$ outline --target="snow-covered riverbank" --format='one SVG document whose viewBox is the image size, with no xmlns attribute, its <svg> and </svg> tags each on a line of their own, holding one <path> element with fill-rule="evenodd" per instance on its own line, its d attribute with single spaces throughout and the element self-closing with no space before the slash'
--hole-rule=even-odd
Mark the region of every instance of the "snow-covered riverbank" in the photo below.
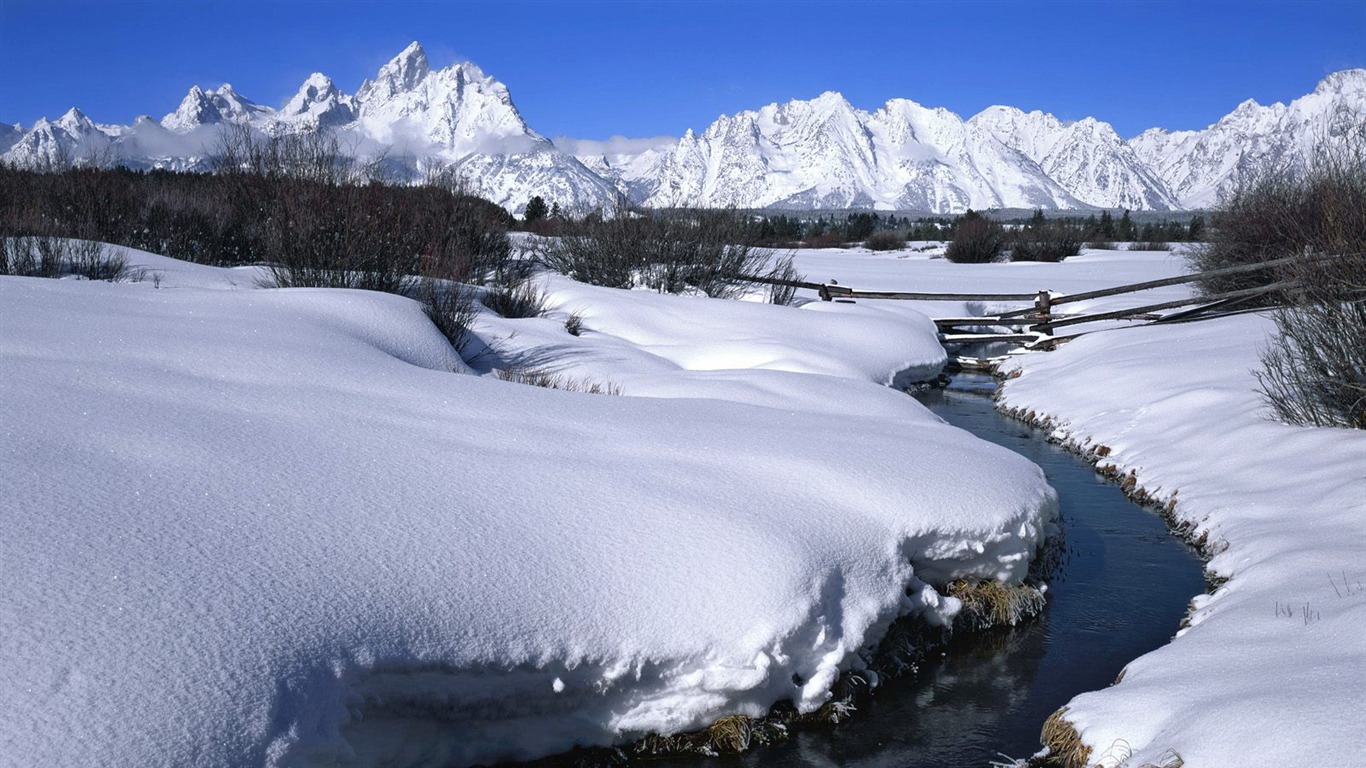
<svg viewBox="0 0 1366 768">
<path fill-rule="evenodd" d="M 1196 597 L 1188 628 L 1166 646 L 1129 664 L 1121 684 L 1074 699 L 1065 715 L 1091 752 L 1089 763 L 1140 765 L 1183 758 L 1185 766 L 1355 764 L 1361 759 L 1360 715 L 1366 702 L 1366 450 L 1366 432 L 1342 429 L 1292 427 L 1275 422 L 1256 392 L 1257 352 L 1275 326 L 1264 317 L 1246 315 L 1192 324 L 1138 329 L 1077 339 L 1052 353 L 1024 356 L 1008 364 L 1001 406 L 1053 422 L 1056 436 L 1085 452 L 1104 454 L 1098 463 L 1135 478 L 1136 486 L 1170 507 L 1174 516 L 1211 555 L 1208 570 L 1221 584 L 1212 595 Z"/>
<path fill-rule="evenodd" d="M 130 257 L 161 277 L 130 285 L 0 277 L 0 455 L 1 676 L 0 764 L 276 765 L 510 760 L 700 726 L 728 713 L 759 714 L 785 698 L 811 710 L 898 615 L 946 622 L 958 606 L 931 587 L 961 577 L 1019 581 L 1051 522 L 1055 496 L 1032 463 L 948 426 L 888 385 L 901 371 L 935 370 L 944 360 L 928 321 L 903 307 L 830 304 L 799 309 L 588 288 L 550 280 L 550 317 L 480 322 L 479 334 L 519 364 L 582 380 L 612 380 L 624 397 L 556 391 L 472 375 L 411 300 L 351 291 L 255 289 L 253 270 L 216 270 L 134 252 Z M 571 313 L 583 319 L 578 337 L 564 328 Z"/>
<path fill-rule="evenodd" d="M 760 714 L 783 698 L 818 707 L 832 682 L 901 614 L 944 622 L 957 606 L 930 587 L 957 576 L 1019 580 L 1053 513 L 1053 495 L 1033 465 L 941 423 L 887 384 L 938 369 L 944 357 L 921 310 L 959 316 L 985 307 L 866 301 L 788 307 L 604 290 L 548 278 L 548 316 L 517 321 L 482 315 L 476 332 L 498 351 L 476 361 L 620 387 L 623 397 L 555 391 L 473 375 L 411 301 L 367 292 L 256 289 L 253 270 L 220 270 L 131 253 L 160 279 L 124 285 L 0 277 L 0 456 L 0 578 L 0 702 L 0 764 L 276 765 L 517 759 L 699 726 L 728 713 Z M 1055 421 L 1058 437 L 1101 452 L 1207 542 L 1221 584 L 1174 642 L 1131 663 L 1121 685 L 1077 697 L 1066 714 L 1096 763 L 1138 765 L 1181 757 L 1187 766 L 1353 763 L 1366 660 L 1366 434 L 1282 426 L 1269 420 L 1250 372 L 1270 323 L 1244 315 L 1208 323 L 1100 333 L 1012 361 L 1003 404 Z M 1181 273 L 1180 254 L 1089 251 L 1062 264 L 951 265 L 924 252 L 878 255 L 852 249 L 799 254 L 808 277 L 869 289 L 1072 292 Z M 1191 290 L 1181 285 L 1077 309 L 1180 298 Z"/>
<path fill-rule="evenodd" d="M 1075 698 L 1064 715 L 1090 753 L 1086 764 L 1218 766 L 1351 765 L 1361 762 L 1360 716 L 1366 695 L 1366 432 L 1278 424 L 1257 393 L 1258 352 L 1275 328 L 1265 316 L 1246 315 L 1183 325 L 1118 330 L 1081 337 L 1052 352 L 1018 356 L 1006 364 L 1001 406 L 1054 424 L 1057 438 L 1098 457 L 1100 467 L 1133 478 L 1136 489 L 1169 506 L 1176 521 L 1210 553 L 1209 574 L 1220 585 L 1211 596 L 1195 595 L 1189 624 L 1172 643 L 1129 664 L 1120 684 Z M 853 250 L 799 253 L 798 264 L 815 279 L 835 278 L 860 288 L 945 291 L 1025 292 L 1043 289 L 1070 293 L 1185 273 L 1181 254 L 1089 251 L 1059 264 L 955 265 L 918 253 L 883 255 Z M 1111 297 L 1076 308 L 1102 310 L 1181 298 L 1192 288 L 1175 286 L 1126 297 Z M 925 311 L 981 313 L 982 307 L 914 304 Z"/>
</svg>

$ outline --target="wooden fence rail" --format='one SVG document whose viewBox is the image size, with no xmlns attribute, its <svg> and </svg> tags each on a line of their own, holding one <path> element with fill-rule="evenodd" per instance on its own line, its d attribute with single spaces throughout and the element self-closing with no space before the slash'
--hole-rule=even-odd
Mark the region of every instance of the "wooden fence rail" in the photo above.
<svg viewBox="0 0 1366 768">
<path fill-rule="evenodd" d="M 1307 248 L 1305 254 L 1253 264 L 1242 265 L 1070 294 L 1057 294 L 1044 290 L 1028 293 L 955 293 L 857 290 L 834 282 L 822 283 L 762 277 L 742 278 L 753 283 L 814 290 L 823 301 L 864 299 L 932 301 L 1032 302 L 1029 306 L 992 315 L 966 318 L 943 318 L 935 320 L 944 343 L 963 343 L 975 341 L 1008 341 L 1021 342 L 1046 340 L 1058 328 L 1106 320 L 1143 318 L 1156 322 L 1175 322 L 1188 319 L 1208 310 L 1225 310 L 1255 297 L 1298 287 L 1298 280 L 1285 280 L 1259 287 L 1150 304 L 1125 309 L 1055 318 L 1053 310 L 1057 306 L 1093 299 L 1122 295 L 1220 277 L 1262 271 L 1292 264 L 1332 259 L 1341 254 L 1310 253 Z M 963 326 L 1017 325 L 1020 321 L 1029 322 L 1028 332 L 999 333 L 951 332 Z M 1153 316 L 1154 312 L 1193 305 L 1204 305 L 1165 316 Z"/>
</svg>

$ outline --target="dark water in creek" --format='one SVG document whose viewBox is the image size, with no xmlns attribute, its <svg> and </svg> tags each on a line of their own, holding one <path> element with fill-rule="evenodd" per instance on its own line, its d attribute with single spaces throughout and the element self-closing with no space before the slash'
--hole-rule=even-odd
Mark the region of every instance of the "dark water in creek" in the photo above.
<svg viewBox="0 0 1366 768">
<path fill-rule="evenodd" d="M 921 399 L 942 418 L 981 437 L 1016 451 L 1042 467 L 1059 495 L 1066 546 L 1061 566 L 1050 583 L 1048 609 L 1033 623 L 956 645 L 922 666 L 919 675 L 882 686 L 851 720 L 834 729 L 801 732 L 787 743 L 735 757 L 663 760 L 651 765 L 697 768 L 792 766 L 886 768 L 970 766 L 984 768 L 1002 756 L 1027 757 L 1039 749 L 1038 735 L 1045 718 L 1075 695 L 1109 685 L 1128 661 L 1166 643 L 1177 629 L 1190 598 L 1205 589 L 1200 562 L 1193 551 L 1169 533 L 1159 516 L 1126 500 L 1115 483 L 1098 476 L 1089 464 L 1046 442 L 1043 433 L 997 414 L 989 397 L 994 385 L 988 377 L 958 377 L 948 390 L 928 393 Z"/>
</svg>

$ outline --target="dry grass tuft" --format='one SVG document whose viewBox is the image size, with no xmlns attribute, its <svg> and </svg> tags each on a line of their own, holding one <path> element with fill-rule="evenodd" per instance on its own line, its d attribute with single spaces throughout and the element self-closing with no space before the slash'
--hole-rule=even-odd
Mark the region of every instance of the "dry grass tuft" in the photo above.
<svg viewBox="0 0 1366 768">
<path fill-rule="evenodd" d="M 731 715 L 720 719 L 703 730 L 669 735 L 652 734 L 637 742 L 633 750 L 637 755 L 662 756 L 690 754 L 712 756 L 743 753 L 754 747 L 775 744 L 788 737 L 786 725 L 769 718 L 757 719 L 742 715 Z"/>
<path fill-rule="evenodd" d="M 610 382 L 603 383 L 569 377 L 534 368 L 524 368 L 522 369 L 499 369 L 494 372 L 500 380 L 558 390 L 595 394 L 622 395 L 623 391 L 620 386 Z"/>
<path fill-rule="evenodd" d="M 1045 721 L 1040 738 L 1042 743 L 1049 751 L 1044 763 L 1055 768 L 1086 768 L 1092 749 L 1084 744 L 1074 726 L 1066 719 L 1067 707 L 1063 707 L 1055 712 Z"/>
<path fill-rule="evenodd" d="M 994 580 L 971 582 L 958 579 L 947 586 L 947 594 L 962 601 L 964 607 L 954 622 L 956 630 L 980 631 L 997 627 L 1013 626 L 1026 619 L 1037 615 L 1045 606 L 1047 600 L 1038 588 L 1030 585 L 1010 585 Z"/>
<path fill-rule="evenodd" d="M 1160 755 L 1157 763 L 1146 763 L 1139 768 L 1182 768 L 1184 765 L 1184 758 L 1174 749 L 1167 749 Z"/>
</svg>

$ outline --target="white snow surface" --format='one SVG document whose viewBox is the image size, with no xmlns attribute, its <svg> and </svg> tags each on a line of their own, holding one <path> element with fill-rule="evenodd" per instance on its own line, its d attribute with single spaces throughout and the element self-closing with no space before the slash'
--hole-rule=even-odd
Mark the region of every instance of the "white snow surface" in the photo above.
<svg viewBox="0 0 1366 768">
<path fill-rule="evenodd" d="M 624 397 L 555 391 L 473 375 L 411 300 L 361 291 L 254 289 L 255 270 L 214 270 L 130 250 L 132 261 L 162 275 L 160 281 L 120 284 L 0 277 L 1 476 L 0 599 L 0 765 L 265 765 L 460 764 L 535 757 L 573 747 L 697 727 L 728 713 L 759 714 L 783 698 L 810 710 L 826 700 L 830 683 L 901 614 L 945 622 L 958 606 L 929 586 L 961 575 L 1018 581 L 1055 513 L 1055 496 L 1033 464 L 947 425 L 886 384 L 904 369 L 933 369 L 943 358 L 925 318 L 861 305 L 825 304 L 800 309 L 596 289 L 549 280 L 551 317 L 514 321 L 485 317 L 478 333 L 503 353 L 575 376 L 619 381 Z M 577 311 L 586 330 L 570 337 L 562 321 Z"/>
<path fill-rule="evenodd" d="M 1024 356 L 1009 363 L 1021 376 L 1005 383 L 1003 405 L 1033 410 L 1057 421 L 1056 437 L 1084 447 L 1110 446 L 1105 459 L 1159 498 L 1176 500 L 1174 515 L 1207 539 L 1214 554 L 1208 572 L 1227 581 L 1210 595 L 1196 597 L 1189 625 L 1173 642 L 1130 663 L 1121 684 L 1074 698 L 1066 714 L 1096 758 L 1131 754 L 1126 765 L 1157 763 L 1171 749 L 1189 766 L 1248 765 L 1353 765 L 1361 762 L 1360 714 L 1366 704 L 1366 501 L 1366 433 L 1355 430 L 1288 426 L 1275 421 L 1257 393 L 1258 352 L 1275 328 L 1268 318 L 1246 315 L 1205 322 L 1093 335 L 1070 342 L 1054 353 Z"/>
</svg>

